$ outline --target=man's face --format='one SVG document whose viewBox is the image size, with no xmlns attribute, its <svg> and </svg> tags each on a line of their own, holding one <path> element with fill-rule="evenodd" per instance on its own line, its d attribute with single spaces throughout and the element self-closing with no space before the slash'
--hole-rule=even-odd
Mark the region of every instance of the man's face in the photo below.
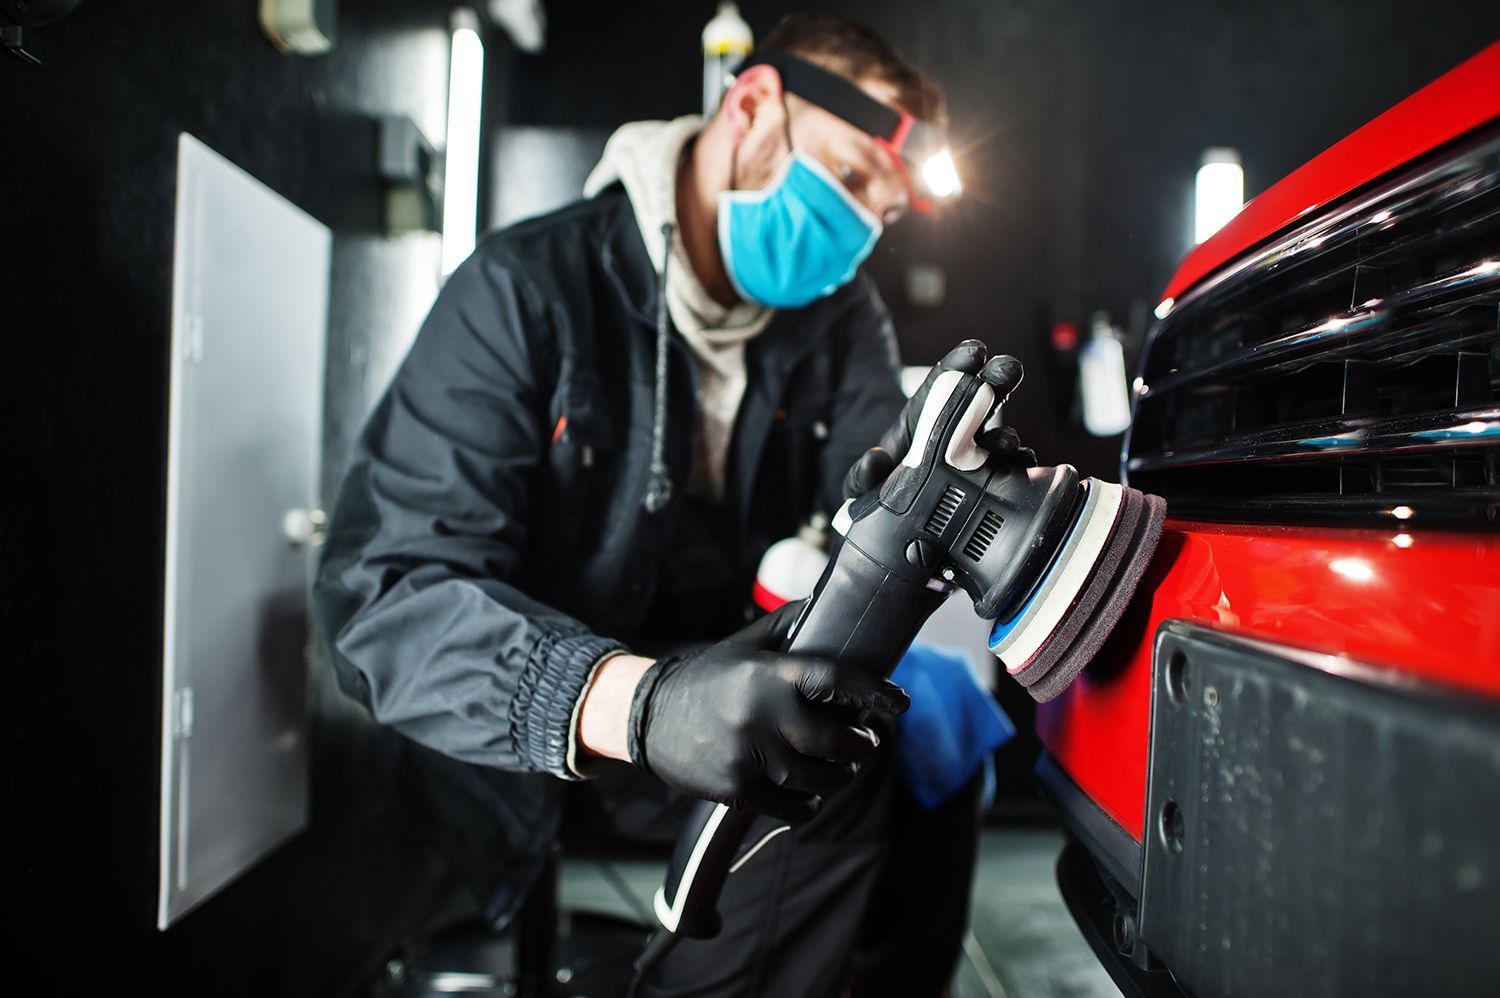
<svg viewBox="0 0 1500 998">
<path fill-rule="evenodd" d="M 908 203 L 907 185 L 887 152 L 867 133 L 818 106 L 790 93 L 783 98 L 764 100 L 740 146 L 737 184 L 740 189 L 762 189 L 773 179 L 790 154 L 786 139 L 788 122 L 792 144 L 824 165 L 856 199 L 890 226 L 905 213 Z M 895 87 L 880 80 L 863 80 L 858 85 L 877 100 L 894 106 L 896 100 Z"/>
</svg>

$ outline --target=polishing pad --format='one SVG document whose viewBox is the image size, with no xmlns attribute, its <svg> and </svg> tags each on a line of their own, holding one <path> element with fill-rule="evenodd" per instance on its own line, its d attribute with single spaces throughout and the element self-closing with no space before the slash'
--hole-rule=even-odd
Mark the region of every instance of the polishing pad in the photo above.
<svg viewBox="0 0 1500 998">
<path fill-rule="evenodd" d="M 1047 643 L 1093 575 L 1110 541 L 1123 501 L 1123 487 L 1090 478 L 1081 484 L 1082 502 L 1045 573 L 1018 611 L 995 625 L 989 641 L 989 649 L 1004 662 L 1012 675 L 1021 678 L 1035 657 Z"/>
<path fill-rule="evenodd" d="M 1095 655 L 1119 619 L 1139 583 L 1158 542 L 1167 507 L 1161 498 L 1097 479 L 1088 479 L 1082 486 L 1084 494 L 1078 514 L 1041 582 L 1017 612 L 994 626 L 989 647 L 1038 702 L 1045 702 L 1060 694 Z"/>
</svg>

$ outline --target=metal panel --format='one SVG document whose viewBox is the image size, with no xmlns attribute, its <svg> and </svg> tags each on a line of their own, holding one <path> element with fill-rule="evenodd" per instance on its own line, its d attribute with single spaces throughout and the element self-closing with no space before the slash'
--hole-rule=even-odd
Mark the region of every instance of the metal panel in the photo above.
<svg viewBox="0 0 1500 998">
<path fill-rule="evenodd" d="M 305 825 L 307 817 L 306 676 L 305 655 L 310 542 L 316 542 L 316 502 L 331 241 L 328 230 L 186 133 L 179 142 L 173 293 L 165 579 L 159 925 L 163 929 Z"/>
<path fill-rule="evenodd" d="M 1500 978 L 1500 850 L 1500 706 L 1336 657 L 1319 655 L 1170 620 L 1158 632 L 1152 687 L 1152 734 L 1140 938 L 1190 993 L 1198 995 L 1492 995 Z"/>
</svg>

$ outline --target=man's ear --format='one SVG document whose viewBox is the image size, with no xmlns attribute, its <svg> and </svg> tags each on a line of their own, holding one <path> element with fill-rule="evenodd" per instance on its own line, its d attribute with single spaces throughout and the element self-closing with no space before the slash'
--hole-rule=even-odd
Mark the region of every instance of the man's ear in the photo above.
<svg viewBox="0 0 1500 998">
<path fill-rule="evenodd" d="M 733 137 L 738 140 L 748 131 L 757 115 L 767 106 L 779 109 L 781 105 L 782 85 L 779 74 L 774 67 L 759 63 L 741 72 L 725 95 L 721 112 L 725 117 Z"/>
</svg>

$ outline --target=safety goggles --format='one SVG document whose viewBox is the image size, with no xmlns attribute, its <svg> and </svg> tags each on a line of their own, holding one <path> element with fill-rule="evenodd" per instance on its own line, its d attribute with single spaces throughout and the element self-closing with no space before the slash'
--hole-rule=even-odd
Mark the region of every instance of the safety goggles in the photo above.
<svg viewBox="0 0 1500 998">
<path fill-rule="evenodd" d="M 934 204 L 951 200 L 963 189 L 944 129 L 920 120 L 911 114 L 877 100 L 854 83 L 795 55 L 780 51 L 749 56 L 736 70 L 737 74 L 755 65 L 767 65 L 777 70 L 784 90 L 811 102 L 869 134 L 889 156 L 908 189 L 910 207 L 921 212 L 932 212 Z"/>
</svg>

